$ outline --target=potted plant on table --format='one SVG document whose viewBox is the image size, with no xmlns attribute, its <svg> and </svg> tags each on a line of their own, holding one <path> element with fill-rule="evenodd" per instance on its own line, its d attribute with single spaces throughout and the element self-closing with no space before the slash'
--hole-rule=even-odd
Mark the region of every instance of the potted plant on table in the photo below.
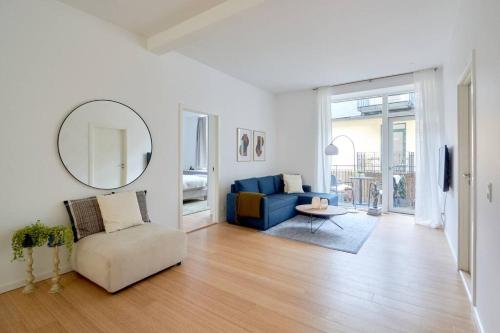
<svg viewBox="0 0 500 333">
<path fill-rule="evenodd" d="M 33 251 L 33 247 L 43 246 L 47 241 L 48 233 L 48 229 L 39 219 L 35 223 L 30 225 L 16 231 L 12 237 L 11 244 L 13 253 L 13 257 L 12 261 L 19 260 L 24 260 L 24 249 L 26 249 L 27 263 L 27 274 L 26 285 L 22 293 L 30 293 L 34 291 L 34 286 L 33 263 L 33 259 L 32 255 Z"/>
<path fill-rule="evenodd" d="M 69 254 L 69 259 L 71 256 L 73 245 L 73 233 L 70 227 L 58 225 L 48 229 L 48 246 L 53 249 L 53 271 L 54 275 L 52 279 L 52 286 L 49 292 L 52 293 L 57 293 L 61 291 L 62 287 L 60 283 L 59 258 L 59 246 L 65 245 L 67 249 Z"/>
</svg>

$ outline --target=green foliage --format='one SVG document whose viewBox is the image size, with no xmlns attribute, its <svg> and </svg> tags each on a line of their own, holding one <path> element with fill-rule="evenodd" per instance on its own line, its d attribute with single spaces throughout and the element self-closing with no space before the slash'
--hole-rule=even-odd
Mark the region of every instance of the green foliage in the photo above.
<svg viewBox="0 0 500 333">
<path fill-rule="evenodd" d="M 43 224 L 40 220 L 37 220 L 36 223 L 30 225 L 16 231 L 12 237 L 11 244 L 13 253 L 13 257 L 12 261 L 24 259 L 23 247 L 23 243 L 27 234 L 32 240 L 32 247 L 36 247 L 45 245 L 47 241 L 48 236 L 49 228 Z"/>
<path fill-rule="evenodd" d="M 399 197 L 403 199 L 406 199 L 407 194 L 406 191 L 407 186 L 406 183 L 406 178 L 403 176 L 402 176 L 399 182 L 397 192 Z"/>
<path fill-rule="evenodd" d="M 48 243 L 49 247 L 55 245 L 59 246 L 64 244 L 68 250 L 71 257 L 73 246 L 73 233 L 70 227 L 60 225 L 52 227 L 46 227 L 39 219 L 35 223 L 18 230 L 13 234 L 11 243 L 13 254 L 13 259 L 10 261 L 20 260 L 24 260 L 24 243 L 26 236 L 30 237 L 32 242 L 31 247 L 38 247 L 43 246 Z"/>
<path fill-rule="evenodd" d="M 73 245 L 74 236 L 71 227 L 59 225 L 49 228 L 48 233 L 49 246 L 55 246 L 53 245 L 59 246 L 64 244 L 69 252 L 69 256 L 71 256 Z"/>
</svg>

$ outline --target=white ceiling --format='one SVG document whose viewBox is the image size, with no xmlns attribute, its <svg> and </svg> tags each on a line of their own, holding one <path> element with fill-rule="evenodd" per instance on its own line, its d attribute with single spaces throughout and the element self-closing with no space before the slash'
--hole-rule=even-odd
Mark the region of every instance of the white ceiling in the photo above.
<svg viewBox="0 0 500 333">
<path fill-rule="evenodd" d="M 453 23 L 458 5 L 456 0 L 267 0 L 262 4 L 239 13 L 206 29 L 203 37 L 181 48 L 178 52 L 262 88 L 278 93 L 411 71 L 442 64 L 451 35 Z M 148 36 L 179 23 L 222 2 L 214 0 L 60 0 L 137 33 Z"/>
<path fill-rule="evenodd" d="M 117 25 L 130 31 L 143 36 L 148 37 L 160 32 L 213 7 L 225 1 L 223 0 L 58 0 L 62 2 Z"/>
</svg>

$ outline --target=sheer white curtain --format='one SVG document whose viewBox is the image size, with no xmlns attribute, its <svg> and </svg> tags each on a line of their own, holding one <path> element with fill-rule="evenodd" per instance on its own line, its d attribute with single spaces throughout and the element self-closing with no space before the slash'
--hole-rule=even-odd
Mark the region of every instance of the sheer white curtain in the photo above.
<svg viewBox="0 0 500 333">
<path fill-rule="evenodd" d="M 443 107 L 442 82 L 437 71 L 432 69 L 416 72 L 414 73 L 415 91 L 415 105 L 416 135 L 417 139 L 416 146 L 416 188 L 415 219 L 416 223 L 435 228 L 443 227 L 440 215 L 441 192 L 438 186 L 439 148 L 441 144 L 442 117 Z"/>
<path fill-rule="evenodd" d="M 330 170 L 331 166 L 330 157 L 325 154 L 325 149 L 332 139 L 331 108 L 331 100 L 332 92 L 331 88 L 321 88 L 317 90 L 317 132 L 316 165 L 316 171 L 315 190 L 319 192 L 324 192 L 328 193 L 330 189 Z"/>
<path fill-rule="evenodd" d="M 195 163 L 197 169 L 207 169 L 208 155 L 208 128 L 207 124 L 208 116 L 202 116 L 198 117 L 196 137 L 196 146 Z"/>
</svg>

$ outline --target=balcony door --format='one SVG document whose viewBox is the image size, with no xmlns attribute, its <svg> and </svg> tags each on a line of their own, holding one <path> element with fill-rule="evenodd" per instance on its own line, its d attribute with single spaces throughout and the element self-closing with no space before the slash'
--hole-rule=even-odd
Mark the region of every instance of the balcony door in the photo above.
<svg viewBox="0 0 500 333">
<path fill-rule="evenodd" d="M 390 211 L 402 213 L 414 214 L 415 201 L 415 120 L 413 116 L 407 117 L 395 117 L 389 118 L 389 124 L 388 167 L 389 195 L 388 202 Z"/>
<path fill-rule="evenodd" d="M 413 214 L 415 205 L 415 141 L 414 94 L 412 85 L 407 85 L 376 90 L 332 96 L 332 138 L 339 138 L 333 143 L 338 146 L 339 154 L 331 158 L 331 173 L 332 177 L 331 190 L 339 195 L 339 205 L 350 206 L 354 204 L 361 209 L 366 208 L 374 201 L 372 193 L 382 193 L 382 200 L 378 202 L 384 212 L 390 211 L 395 212 Z"/>
</svg>

